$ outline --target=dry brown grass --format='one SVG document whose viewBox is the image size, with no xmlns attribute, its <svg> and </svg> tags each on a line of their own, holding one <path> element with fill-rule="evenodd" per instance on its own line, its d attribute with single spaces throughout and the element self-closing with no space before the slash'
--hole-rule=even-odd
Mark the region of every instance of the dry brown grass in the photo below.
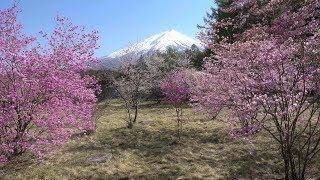
<svg viewBox="0 0 320 180">
<path fill-rule="evenodd" d="M 175 119 L 174 109 L 167 105 L 159 105 L 148 102 L 142 104 L 137 124 L 131 129 L 127 129 L 125 119 L 126 113 L 118 100 L 114 100 L 105 105 L 103 114 L 97 121 L 97 131 L 92 135 L 74 139 L 62 149 L 58 150 L 55 155 L 49 155 L 41 162 L 20 159 L 0 169 L 0 179 L 277 179 L 282 177 L 282 163 L 277 151 L 277 147 L 266 133 L 262 133 L 250 138 L 250 142 L 244 139 L 232 140 L 228 137 L 228 127 L 216 120 L 210 120 L 205 116 L 192 113 L 190 108 L 184 110 L 190 121 L 183 126 L 182 144 L 178 145 L 173 145 L 175 125 Z M 111 160 L 99 163 L 90 160 L 94 155 L 112 155 Z M 311 167 L 310 177 L 320 177 L 318 170 L 320 165 L 316 163 Z M 217 119 L 223 119 L 223 113 Z"/>
</svg>

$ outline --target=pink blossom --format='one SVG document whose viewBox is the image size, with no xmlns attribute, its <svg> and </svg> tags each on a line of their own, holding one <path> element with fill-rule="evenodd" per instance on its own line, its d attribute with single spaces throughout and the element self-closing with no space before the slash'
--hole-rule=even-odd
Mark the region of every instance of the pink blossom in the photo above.
<svg viewBox="0 0 320 180">
<path fill-rule="evenodd" d="M 50 150 L 50 148 L 67 142 L 75 131 L 84 131 L 93 130 L 94 126 L 91 120 L 91 115 L 96 99 L 95 94 L 100 87 L 96 85 L 97 81 L 93 77 L 80 74 L 85 72 L 87 68 L 98 61 L 93 56 L 95 50 L 97 46 L 97 32 L 87 33 L 73 25 L 65 18 L 61 17 L 57 17 L 57 25 L 52 34 L 48 35 L 43 32 L 39 33 L 48 41 L 48 47 L 43 47 L 38 44 L 35 38 L 22 34 L 22 25 L 17 22 L 17 11 L 15 7 L 0 11 L 0 108 L 0 161 L 5 161 L 14 156 L 19 155 L 25 152 L 30 152 L 36 154 L 40 159 L 45 151 Z"/>
</svg>

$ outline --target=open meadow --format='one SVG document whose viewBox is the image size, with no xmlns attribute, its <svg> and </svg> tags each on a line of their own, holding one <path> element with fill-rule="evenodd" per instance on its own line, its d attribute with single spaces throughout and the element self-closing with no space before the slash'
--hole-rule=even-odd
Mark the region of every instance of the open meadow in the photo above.
<svg viewBox="0 0 320 180">
<path fill-rule="evenodd" d="M 230 129 L 223 123 L 218 121 L 225 117 L 222 112 L 216 120 L 211 120 L 204 115 L 194 114 L 191 108 L 185 108 L 185 117 L 188 117 L 188 122 L 184 124 L 181 145 L 173 144 L 175 129 L 175 111 L 171 106 L 152 102 L 142 102 L 141 109 L 138 117 L 138 121 L 132 129 L 128 129 L 125 122 L 126 114 L 124 108 L 119 100 L 106 101 L 99 104 L 103 111 L 100 117 L 96 119 L 97 129 L 93 135 L 75 137 L 62 149 L 57 150 L 54 155 L 47 154 L 41 162 L 29 160 L 26 154 L 11 162 L 0 170 L 0 179 L 128 179 L 279 179 L 283 177 L 282 162 L 277 151 L 277 146 L 266 133 L 260 133 L 247 139 L 230 139 L 228 135 Z M 319 170 L 320 166 L 319 159 L 312 165 L 311 172 L 307 174 L 313 178 L 320 177 Z"/>
</svg>

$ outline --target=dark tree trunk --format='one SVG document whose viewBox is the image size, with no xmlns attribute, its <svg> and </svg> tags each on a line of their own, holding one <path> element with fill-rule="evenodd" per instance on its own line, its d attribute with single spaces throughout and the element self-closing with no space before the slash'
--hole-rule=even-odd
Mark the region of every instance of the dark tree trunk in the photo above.
<svg viewBox="0 0 320 180">
<path fill-rule="evenodd" d="M 134 115 L 133 123 L 137 123 L 136 122 L 138 114 L 138 104 L 135 104 L 135 105 L 134 109 L 135 107 L 134 112 L 135 110 Z"/>
</svg>

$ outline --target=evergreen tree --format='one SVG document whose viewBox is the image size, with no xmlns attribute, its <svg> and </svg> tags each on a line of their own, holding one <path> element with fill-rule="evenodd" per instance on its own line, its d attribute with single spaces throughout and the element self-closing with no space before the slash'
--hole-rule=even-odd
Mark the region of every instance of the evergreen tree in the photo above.
<svg viewBox="0 0 320 180">
<path fill-rule="evenodd" d="M 218 43 L 223 40 L 232 43 L 238 40 L 238 36 L 248 29 L 250 29 L 254 26 L 259 25 L 264 25 L 270 22 L 277 17 L 280 12 L 280 10 L 270 13 L 260 14 L 255 14 L 251 12 L 252 8 L 259 8 L 270 2 L 270 0 L 257 0 L 257 3 L 240 3 L 234 0 L 215 0 L 216 7 L 211 7 L 211 12 L 206 14 L 206 17 L 204 17 L 204 25 L 198 25 L 198 27 L 202 32 L 201 37 L 203 41 L 208 42 L 213 42 Z M 300 0 L 295 0 L 298 2 L 294 5 L 298 7 Z M 246 17 L 242 16 L 244 13 Z"/>
<path fill-rule="evenodd" d="M 207 40 L 219 42 L 223 39 L 219 37 L 228 37 L 233 40 L 233 34 L 238 31 L 238 29 L 234 27 L 230 26 L 225 27 L 215 26 L 216 25 L 211 22 L 221 22 L 223 21 L 232 19 L 237 16 L 239 12 L 228 12 L 221 9 L 231 6 L 234 0 L 215 0 L 216 7 L 212 7 L 210 8 L 211 12 L 207 12 L 206 17 L 204 17 L 204 25 L 198 25 L 198 29 L 203 30 L 203 33 L 205 33 Z M 215 36 L 214 33 L 218 35 L 219 36 Z M 212 31 L 214 30 L 215 32 Z"/>
<path fill-rule="evenodd" d="M 204 63 L 204 59 L 205 57 L 209 57 L 211 53 L 211 51 L 210 49 L 206 49 L 203 51 L 200 50 L 197 46 L 193 44 L 190 49 L 186 50 L 185 52 L 189 58 L 191 67 L 198 69 L 196 70 L 201 70 Z"/>
<path fill-rule="evenodd" d="M 169 72 L 175 69 L 183 68 L 187 68 L 190 67 L 190 62 L 189 57 L 186 53 L 182 51 L 178 51 L 172 48 L 168 48 L 166 52 L 165 53 L 161 53 L 158 55 L 164 59 L 165 69 L 164 71 Z"/>
</svg>

